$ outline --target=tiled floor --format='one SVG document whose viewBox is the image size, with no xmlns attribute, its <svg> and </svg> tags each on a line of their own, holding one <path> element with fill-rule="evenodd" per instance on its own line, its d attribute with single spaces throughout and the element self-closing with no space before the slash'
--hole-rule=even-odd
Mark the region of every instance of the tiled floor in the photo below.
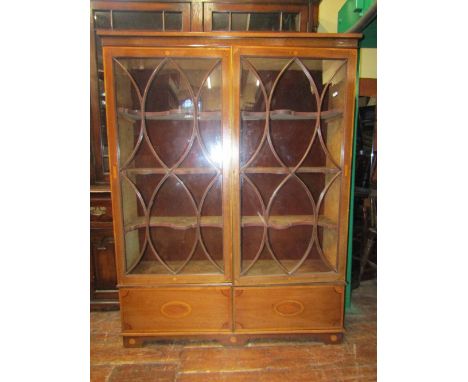
<svg viewBox="0 0 468 382">
<path fill-rule="evenodd" d="M 180 342 L 150 343 L 141 348 L 133 349 L 124 348 L 119 333 L 120 327 L 119 312 L 91 312 L 91 382 L 118 382 L 123 381 L 150 382 L 203 382 L 208 381 L 249 382 L 328 381 L 332 382 L 345 381 L 376 381 L 376 281 L 366 281 L 353 292 L 353 305 L 346 317 L 346 332 L 344 342 L 339 345 L 324 345 L 315 342 L 266 340 L 252 342 L 243 347 L 224 347 L 215 342 Z"/>
</svg>

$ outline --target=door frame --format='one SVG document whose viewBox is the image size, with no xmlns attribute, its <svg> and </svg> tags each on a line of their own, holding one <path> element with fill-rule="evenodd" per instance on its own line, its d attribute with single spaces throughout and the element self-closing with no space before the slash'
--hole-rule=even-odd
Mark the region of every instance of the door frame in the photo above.
<svg viewBox="0 0 468 382">
<path fill-rule="evenodd" d="M 303 284 L 313 282 L 345 282 L 348 229 L 352 147 L 353 137 L 353 130 L 355 75 L 357 62 L 357 52 L 353 49 L 319 48 L 299 47 L 241 47 L 235 46 L 233 50 L 233 108 L 232 173 L 232 197 L 233 257 L 234 285 L 243 286 L 285 284 Z M 347 61 L 346 76 L 347 76 L 345 108 L 343 118 L 343 141 L 340 164 L 342 170 L 338 226 L 337 271 L 306 274 L 298 276 L 285 274 L 258 276 L 241 276 L 241 241 L 240 184 L 239 154 L 240 142 L 240 81 L 240 56 L 291 58 L 295 56 L 319 59 L 342 59 Z"/>
<path fill-rule="evenodd" d="M 107 122 L 110 165 L 110 181 L 114 222 L 115 249 L 117 274 L 119 286 L 158 285 L 199 284 L 230 284 L 232 280 L 232 246 L 230 193 L 232 188 L 230 183 L 231 163 L 230 157 L 231 139 L 230 119 L 231 111 L 229 77 L 231 71 L 230 48 L 220 47 L 163 47 L 114 47 L 104 46 L 103 53 L 107 110 Z M 223 246 L 224 274 L 126 274 L 125 269 L 125 239 L 123 223 L 123 210 L 121 202 L 121 177 L 119 172 L 117 115 L 116 108 L 116 96 L 113 84 L 115 79 L 113 59 L 118 57 L 125 58 L 137 57 L 141 58 L 163 57 L 191 58 L 221 58 L 222 86 L 223 97 L 222 104 L 223 162 L 222 204 L 223 214 Z"/>
</svg>

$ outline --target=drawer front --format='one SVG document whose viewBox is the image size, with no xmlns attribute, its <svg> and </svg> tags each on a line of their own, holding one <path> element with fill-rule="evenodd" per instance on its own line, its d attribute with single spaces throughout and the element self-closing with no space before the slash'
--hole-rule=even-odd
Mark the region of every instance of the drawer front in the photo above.
<svg viewBox="0 0 468 382">
<path fill-rule="evenodd" d="M 122 328 L 124 333 L 147 333 L 156 332 L 160 333 L 181 332 L 222 332 L 231 331 L 231 292 L 229 287 L 201 287 L 197 288 L 148 288 L 142 289 L 121 288 L 120 293 L 122 320 Z"/>
<path fill-rule="evenodd" d="M 344 287 L 340 285 L 318 285 L 314 286 L 299 286 L 235 288 L 234 296 L 235 316 L 235 330 L 239 332 L 246 331 L 270 331 L 293 332 L 299 330 L 321 330 L 342 328 L 343 320 Z"/>
<path fill-rule="evenodd" d="M 91 222 L 112 222 L 112 205 L 110 199 L 92 198 L 91 199 L 90 214 Z"/>
</svg>

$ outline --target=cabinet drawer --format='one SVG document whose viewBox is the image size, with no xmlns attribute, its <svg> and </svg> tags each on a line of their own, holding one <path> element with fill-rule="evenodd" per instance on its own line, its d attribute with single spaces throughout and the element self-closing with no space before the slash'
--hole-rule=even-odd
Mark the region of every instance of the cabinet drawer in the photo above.
<svg viewBox="0 0 468 382">
<path fill-rule="evenodd" d="M 90 210 L 90 214 L 91 222 L 112 222 L 112 204 L 110 199 L 91 198 L 90 205 L 91 203 Z"/>
<path fill-rule="evenodd" d="M 304 330 L 339 329 L 343 324 L 343 307 L 344 287 L 340 285 L 318 285 L 314 286 L 300 286 L 235 288 L 234 296 L 235 316 L 235 327 L 237 332 L 257 330 L 294 332 L 296 330 Z"/>
<path fill-rule="evenodd" d="M 140 288 L 136 289 L 124 288 L 120 289 L 120 295 L 122 318 L 122 329 L 124 333 L 173 332 L 225 332 L 231 330 L 231 292 L 229 287 L 196 287 L 192 288 Z"/>
</svg>

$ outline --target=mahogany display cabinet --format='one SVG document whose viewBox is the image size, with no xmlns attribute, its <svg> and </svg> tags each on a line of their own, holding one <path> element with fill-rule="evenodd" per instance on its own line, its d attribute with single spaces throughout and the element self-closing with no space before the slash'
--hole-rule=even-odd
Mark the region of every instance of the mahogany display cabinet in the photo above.
<svg viewBox="0 0 468 382">
<path fill-rule="evenodd" d="M 249 339 L 266 336 L 308 336 L 330 343 L 340 343 L 344 332 L 344 300 L 355 85 L 357 34 L 262 33 L 208 32 L 170 33 L 150 32 L 133 36 L 131 32 L 99 31 L 103 52 L 116 261 L 123 336 L 125 346 L 139 346 L 147 339 L 188 338 L 206 337 L 230 344 L 243 343 Z"/>
</svg>

